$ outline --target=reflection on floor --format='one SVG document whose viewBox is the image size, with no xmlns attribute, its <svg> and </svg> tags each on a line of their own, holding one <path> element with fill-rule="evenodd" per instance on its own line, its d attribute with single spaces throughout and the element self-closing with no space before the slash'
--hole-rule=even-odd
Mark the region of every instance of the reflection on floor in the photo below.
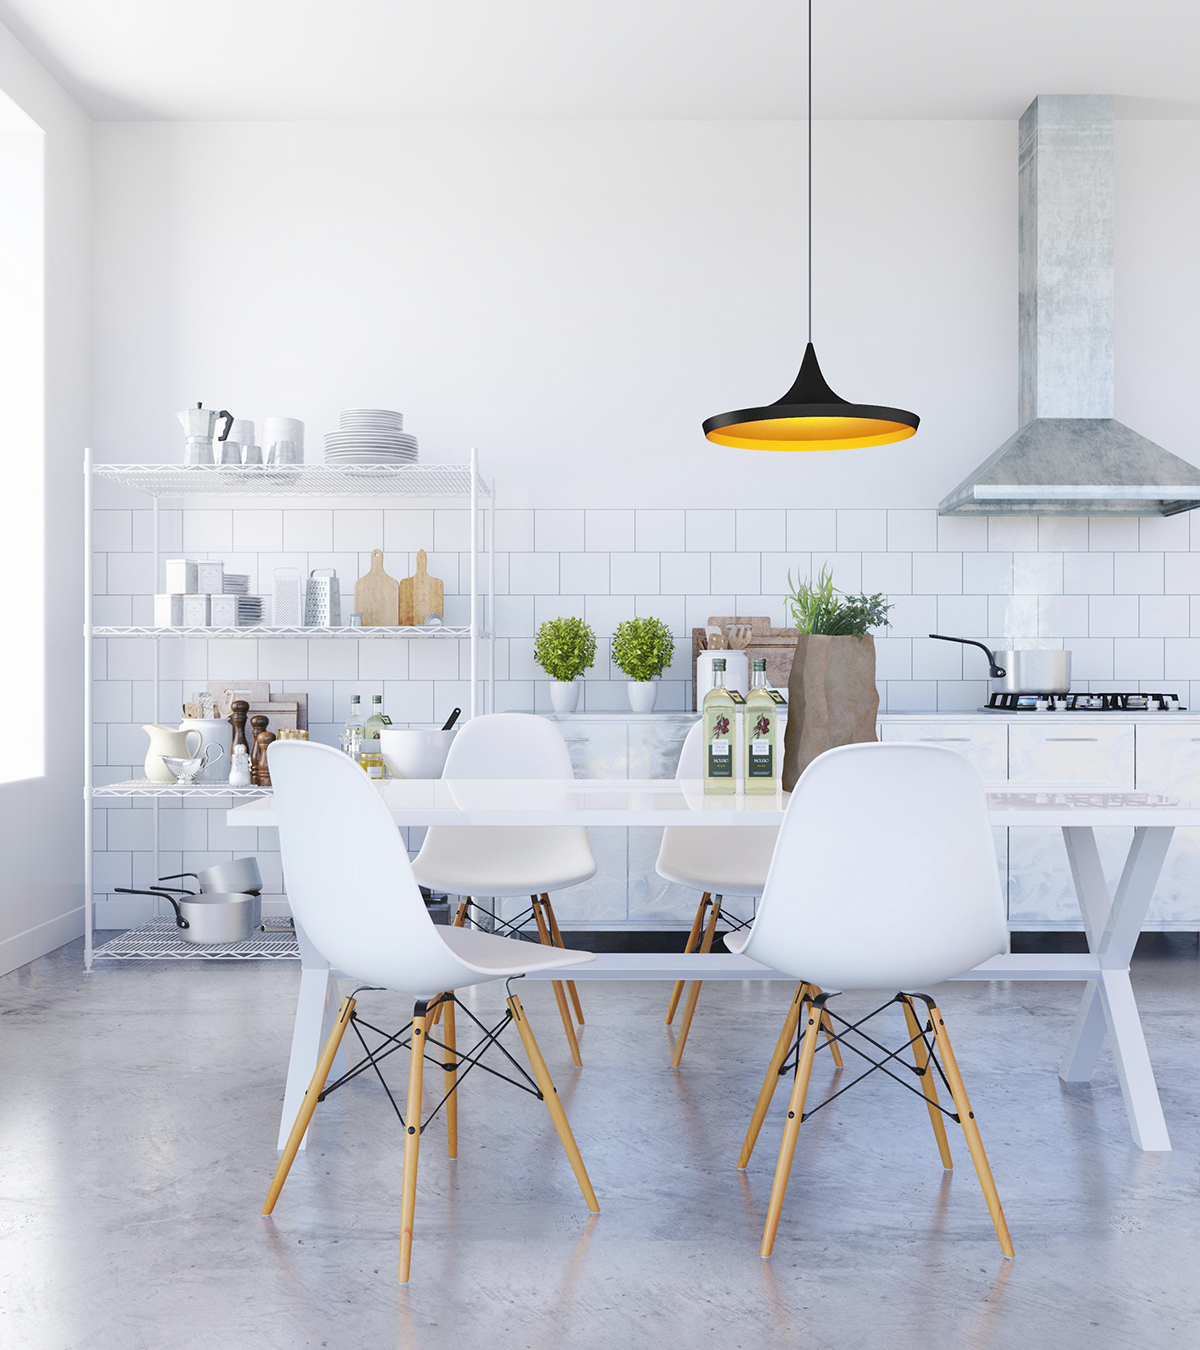
<svg viewBox="0 0 1200 1350">
<path fill-rule="evenodd" d="M 297 967 L 113 964 L 84 979 L 77 945 L 0 980 L 0 1319 L 5 1343 L 27 1350 L 175 1350 L 328 1347 L 554 1347 L 951 1347 L 1152 1347 L 1189 1344 L 1200 1308 L 1200 1202 L 1195 1185 L 1200 1153 L 1200 965 L 1195 937 L 1144 938 L 1134 977 L 1176 1151 L 1146 1156 L 1133 1149 L 1108 1053 L 1093 1084 L 1066 1088 L 1055 1075 L 1080 992 L 1065 986 L 959 984 L 939 990 L 1016 1244 L 1016 1262 L 1002 1260 L 960 1133 L 951 1132 L 956 1172 L 943 1174 L 922 1104 L 877 1075 L 804 1127 L 773 1261 L 757 1255 L 785 1102 L 779 1093 L 748 1173 L 733 1164 L 790 992 L 783 986 L 706 986 L 681 1071 L 669 1069 L 673 1032 L 662 1026 L 668 986 L 585 986 L 584 1069 L 572 1071 L 548 986 L 523 991 L 603 1208 L 590 1220 L 542 1105 L 490 1077 L 471 1075 L 459 1110 L 459 1162 L 448 1164 L 440 1120 L 428 1130 L 422 1151 L 412 1285 L 396 1286 L 401 1136 L 379 1085 L 365 1077 L 318 1108 L 311 1150 L 297 1162 L 272 1221 L 257 1215 L 271 1174 Z M 359 1006 L 375 1022 L 406 1020 L 399 997 L 368 993 Z M 482 1017 L 500 1009 L 499 987 L 473 998 Z M 813 1089 L 828 1088 L 834 1072 L 823 1055 Z"/>
</svg>

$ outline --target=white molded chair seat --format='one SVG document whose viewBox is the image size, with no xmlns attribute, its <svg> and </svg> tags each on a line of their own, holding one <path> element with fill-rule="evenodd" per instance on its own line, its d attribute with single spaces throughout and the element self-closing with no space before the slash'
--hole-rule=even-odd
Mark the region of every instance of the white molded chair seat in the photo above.
<svg viewBox="0 0 1200 1350">
<path fill-rule="evenodd" d="M 455 1038 L 455 990 L 548 968 L 566 969 L 594 960 L 593 954 L 529 943 L 469 929 L 434 926 L 421 895 L 403 841 L 378 790 L 355 763 L 338 750 L 314 742 L 286 741 L 272 744 L 270 761 L 287 895 L 297 923 L 329 964 L 361 987 L 344 1000 L 273 1179 L 262 1213 L 271 1214 L 322 1091 L 345 1031 L 355 1020 L 354 1007 L 362 986 L 404 991 L 415 999 L 411 1033 L 406 1121 L 420 1123 L 423 1066 L 434 1030 L 442 1033 L 447 1133 L 450 1158 L 457 1154 L 457 1084 L 460 1058 L 473 1061 L 470 1052 L 460 1055 Z M 518 997 L 509 990 L 507 1018 L 494 1031 L 514 1022 L 528 1055 L 533 1074 L 590 1209 L 599 1209 L 566 1117 Z M 405 1130 L 399 1280 L 408 1281 L 421 1127 Z M 379 1067 L 369 1050 L 365 1063 Z"/>
<path fill-rule="evenodd" d="M 457 895 L 530 896 L 560 890 L 592 878 L 597 868 L 584 827 L 477 828 L 435 825 L 429 829 L 412 868 L 420 884 Z M 443 779 L 572 779 L 574 775 L 566 743 L 558 727 L 546 718 L 523 713 L 502 713 L 476 717 L 467 722 L 452 743 L 442 775 Z"/>
<path fill-rule="evenodd" d="M 952 1166 L 937 1086 L 940 1077 L 949 1087 L 1002 1249 L 1011 1258 L 1013 1249 L 973 1111 L 955 1061 L 941 1009 L 922 989 L 960 975 L 1006 949 L 1007 930 L 985 793 L 978 771 L 964 755 L 941 746 L 878 742 L 843 746 L 824 753 L 807 767 L 792 793 L 755 920 L 749 934 L 725 939 L 727 947 L 801 981 L 767 1071 L 737 1165 L 745 1167 L 784 1064 L 796 1046 L 797 1069 L 763 1237 L 762 1257 L 771 1254 L 801 1123 L 814 1054 L 827 1010 L 828 991 L 888 989 L 902 1008 L 909 1034 L 893 1063 L 913 1074 L 925 1099 L 944 1167 Z M 879 1042 L 869 1041 L 865 1057 L 875 1062 Z M 834 1014 L 848 1040 L 855 1028 Z M 916 1016 L 919 1002 L 928 1010 L 927 1026 Z M 930 1057 L 940 1057 L 940 1072 L 929 1072 Z M 809 1224 L 821 1222 L 810 1210 Z"/>
</svg>

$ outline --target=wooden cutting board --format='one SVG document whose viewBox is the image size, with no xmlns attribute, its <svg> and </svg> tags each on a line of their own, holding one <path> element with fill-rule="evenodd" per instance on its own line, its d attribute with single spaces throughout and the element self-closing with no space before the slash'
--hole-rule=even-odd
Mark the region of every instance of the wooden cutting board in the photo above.
<svg viewBox="0 0 1200 1350">
<path fill-rule="evenodd" d="M 427 571 L 427 556 L 424 550 L 419 550 L 417 554 L 416 573 L 402 581 L 399 587 L 399 624 L 404 625 L 422 626 L 430 614 L 444 615 L 444 582 L 430 576 Z"/>
<path fill-rule="evenodd" d="M 371 552 L 371 567 L 367 574 L 355 583 L 354 594 L 354 610 L 362 614 L 363 626 L 392 626 L 398 622 L 400 583 L 383 571 L 383 550 L 376 549 Z"/>
</svg>

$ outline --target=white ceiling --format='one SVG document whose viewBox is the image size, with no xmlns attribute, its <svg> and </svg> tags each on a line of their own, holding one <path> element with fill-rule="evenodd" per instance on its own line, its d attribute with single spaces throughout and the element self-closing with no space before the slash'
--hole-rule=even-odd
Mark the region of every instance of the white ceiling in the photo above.
<svg viewBox="0 0 1200 1350">
<path fill-rule="evenodd" d="M 113 120 L 502 119 L 791 119 L 804 110 L 804 0 L 497 0 L 24 0 L 0 0 L 0 17 L 96 118 Z M 1186 0 L 814 0 L 817 117 L 854 119 L 1012 119 L 1039 93 L 1115 93 L 1120 117 L 1200 117 L 1200 4 Z"/>
</svg>

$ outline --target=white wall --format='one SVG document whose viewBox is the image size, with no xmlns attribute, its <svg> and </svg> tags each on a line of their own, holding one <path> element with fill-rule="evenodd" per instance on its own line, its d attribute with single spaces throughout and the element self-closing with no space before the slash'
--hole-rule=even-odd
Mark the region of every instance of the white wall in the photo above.
<svg viewBox="0 0 1200 1350">
<path fill-rule="evenodd" d="M 0 787 L 0 973 L 54 948 L 82 931 L 81 686 L 81 456 L 91 431 L 91 122 L 4 28 L 0 28 L 0 89 L 44 132 L 45 214 L 45 438 L 47 514 L 45 543 L 46 571 L 45 697 L 52 714 L 47 730 L 47 776 Z M 21 660 L 21 634 L 9 631 L 5 661 Z M 5 458 L 28 448 L 5 444 Z M 20 716 L 20 707 L 7 709 L 10 716 Z"/>
<path fill-rule="evenodd" d="M 780 123 L 293 125 L 117 124 L 97 126 L 97 429 L 101 457 L 156 460 L 182 453 L 174 412 L 194 398 L 245 416 L 298 414 L 316 434 L 333 427 L 342 406 L 400 407 L 428 457 L 448 458 L 477 443 L 507 506 L 749 506 L 780 492 L 790 505 L 929 506 L 1011 431 L 1015 415 L 1016 127 L 1004 123 L 822 124 L 817 128 L 817 336 L 828 379 L 845 396 L 912 407 L 926 419 L 915 442 L 851 455 L 743 457 L 704 442 L 698 427 L 705 415 L 780 396 L 792 381 L 804 346 L 804 128 Z"/>
</svg>

